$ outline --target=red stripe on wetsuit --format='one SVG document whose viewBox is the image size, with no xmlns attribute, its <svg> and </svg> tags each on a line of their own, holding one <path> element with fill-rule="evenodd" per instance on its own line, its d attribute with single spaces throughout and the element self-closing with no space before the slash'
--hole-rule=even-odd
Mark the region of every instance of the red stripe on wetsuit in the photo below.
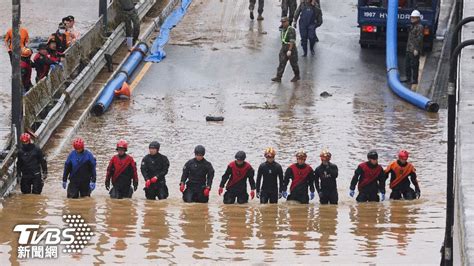
<svg viewBox="0 0 474 266">
<path fill-rule="evenodd" d="M 230 188 L 246 177 L 247 173 L 251 168 L 251 165 L 245 161 L 243 166 L 239 167 L 237 165 L 235 162 L 235 160 L 228 165 L 232 170 L 232 176 L 228 183 L 226 187 L 228 189 Z"/>
<path fill-rule="evenodd" d="M 310 166 L 306 164 L 304 168 L 301 168 L 301 169 L 297 167 L 297 164 L 293 164 L 290 166 L 290 170 L 291 168 L 293 175 L 293 179 L 290 188 L 290 192 L 294 190 L 297 186 L 305 181 L 307 182 L 308 176 L 313 170 Z"/>
<path fill-rule="evenodd" d="M 359 164 L 359 166 L 363 171 L 363 178 L 359 183 L 358 188 L 359 190 L 366 186 L 367 185 L 375 181 L 379 176 L 383 170 L 381 166 L 377 165 L 378 166 L 374 168 L 370 168 L 366 162 L 364 163 Z"/>
</svg>

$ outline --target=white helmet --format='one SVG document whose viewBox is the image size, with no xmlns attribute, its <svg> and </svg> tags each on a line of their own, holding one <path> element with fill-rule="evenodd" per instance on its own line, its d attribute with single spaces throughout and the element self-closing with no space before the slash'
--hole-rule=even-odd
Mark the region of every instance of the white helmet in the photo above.
<svg viewBox="0 0 474 266">
<path fill-rule="evenodd" d="M 417 10 L 413 10 L 411 14 L 411 17 L 421 17 L 421 13 Z"/>
</svg>

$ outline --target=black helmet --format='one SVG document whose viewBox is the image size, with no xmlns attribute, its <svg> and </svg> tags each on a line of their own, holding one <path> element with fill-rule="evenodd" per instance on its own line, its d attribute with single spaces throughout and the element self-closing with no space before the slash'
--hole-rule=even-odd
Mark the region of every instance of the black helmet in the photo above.
<svg viewBox="0 0 474 266">
<path fill-rule="evenodd" d="M 376 150 L 370 150 L 367 155 L 368 160 L 369 159 L 373 159 L 378 160 L 378 154 Z"/>
<path fill-rule="evenodd" d="M 235 159 L 238 160 L 244 161 L 246 158 L 246 153 L 243 151 L 238 151 L 235 155 Z"/>
<path fill-rule="evenodd" d="M 195 155 L 200 155 L 204 156 L 205 154 L 205 147 L 201 145 L 197 145 L 194 150 Z"/>
<path fill-rule="evenodd" d="M 160 143 L 157 141 L 152 141 L 149 145 L 149 149 L 153 149 L 152 148 L 156 149 L 160 149 Z"/>
</svg>

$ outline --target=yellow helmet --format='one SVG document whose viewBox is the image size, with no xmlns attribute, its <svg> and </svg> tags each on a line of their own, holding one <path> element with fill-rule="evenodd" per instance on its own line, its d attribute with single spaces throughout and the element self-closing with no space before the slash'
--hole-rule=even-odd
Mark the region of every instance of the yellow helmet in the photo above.
<svg viewBox="0 0 474 266">
<path fill-rule="evenodd" d="M 300 149 L 296 154 L 296 158 L 298 159 L 300 158 L 305 159 L 307 158 L 307 154 L 304 149 Z"/>
<path fill-rule="evenodd" d="M 25 47 L 22 49 L 21 56 L 22 57 L 27 57 L 29 58 L 32 54 L 32 52 L 30 48 Z"/>
<path fill-rule="evenodd" d="M 267 147 L 264 152 L 264 156 L 266 157 L 268 156 L 275 157 L 276 153 L 275 149 L 272 147 Z"/>
<path fill-rule="evenodd" d="M 329 151 L 328 149 L 323 149 L 320 154 L 321 159 L 322 158 L 327 158 L 325 159 L 330 160 L 332 155 Z"/>
</svg>

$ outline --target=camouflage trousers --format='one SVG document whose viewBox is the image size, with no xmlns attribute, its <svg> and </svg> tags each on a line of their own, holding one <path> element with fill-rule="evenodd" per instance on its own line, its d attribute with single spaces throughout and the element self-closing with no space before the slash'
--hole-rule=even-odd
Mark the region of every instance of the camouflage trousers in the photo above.
<svg viewBox="0 0 474 266">
<path fill-rule="evenodd" d="M 262 14 L 263 13 L 264 5 L 264 0 L 258 0 L 258 14 Z M 254 10 L 256 2 L 256 0 L 249 0 L 249 10 L 252 11 Z"/>
<path fill-rule="evenodd" d="M 137 11 L 134 9 L 130 11 L 122 11 L 123 13 L 123 20 L 125 23 L 126 38 L 127 37 L 133 37 L 134 41 L 134 42 L 138 40 L 140 33 L 140 20 L 138 16 Z M 132 25 L 133 23 L 133 27 L 132 29 Z"/>
<path fill-rule="evenodd" d="M 290 25 L 291 25 L 297 6 L 297 0 L 282 0 L 281 8 L 282 10 L 282 16 L 280 17 L 288 17 L 289 19 Z"/>
<path fill-rule="evenodd" d="M 280 50 L 279 57 L 279 65 L 277 69 L 277 77 L 281 78 L 282 77 L 288 61 L 290 61 L 290 64 L 293 70 L 295 76 L 299 76 L 300 73 L 298 63 L 298 57 L 297 50 L 295 47 L 292 51 L 292 53 L 290 57 L 287 56 L 287 49 L 283 48 Z"/>
</svg>

